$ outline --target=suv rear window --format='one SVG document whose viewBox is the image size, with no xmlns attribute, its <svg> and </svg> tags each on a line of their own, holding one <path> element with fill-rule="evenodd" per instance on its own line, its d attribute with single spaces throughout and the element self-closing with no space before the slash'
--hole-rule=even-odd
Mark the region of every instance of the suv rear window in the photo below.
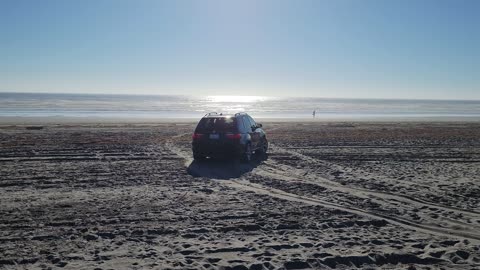
<svg viewBox="0 0 480 270">
<path fill-rule="evenodd" d="M 223 132 L 236 132 L 237 130 L 236 119 L 232 117 L 220 117 L 218 118 L 204 118 L 200 120 L 195 131 L 197 133 L 202 133 Z"/>
</svg>

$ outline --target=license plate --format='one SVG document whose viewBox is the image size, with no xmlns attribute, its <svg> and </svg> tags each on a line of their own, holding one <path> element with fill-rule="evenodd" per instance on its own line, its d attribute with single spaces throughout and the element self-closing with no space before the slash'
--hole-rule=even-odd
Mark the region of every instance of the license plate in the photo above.
<svg viewBox="0 0 480 270">
<path fill-rule="evenodd" d="M 218 140 L 219 138 L 219 134 L 210 134 L 209 137 L 211 139 Z"/>
</svg>

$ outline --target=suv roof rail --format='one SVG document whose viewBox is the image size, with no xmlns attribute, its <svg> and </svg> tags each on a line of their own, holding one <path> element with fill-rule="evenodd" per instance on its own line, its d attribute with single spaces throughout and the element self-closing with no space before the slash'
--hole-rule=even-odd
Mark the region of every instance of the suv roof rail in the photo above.
<svg viewBox="0 0 480 270">
<path fill-rule="evenodd" d="M 204 117 L 215 115 L 217 115 L 222 116 L 226 114 L 214 112 L 211 112 L 206 114 L 205 115 Z M 238 112 L 234 114 L 234 116 L 243 115 L 247 115 L 247 113 L 243 112 Z M 229 115 L 228 113 L 227 115 Z"/>
<path fill-rule="evenodd" d="M 217 115 L 222 115 L 222 113 L 218 114 L 217 112 L 212 112 L 208 113 L 204 116 Z"/>
</svg>

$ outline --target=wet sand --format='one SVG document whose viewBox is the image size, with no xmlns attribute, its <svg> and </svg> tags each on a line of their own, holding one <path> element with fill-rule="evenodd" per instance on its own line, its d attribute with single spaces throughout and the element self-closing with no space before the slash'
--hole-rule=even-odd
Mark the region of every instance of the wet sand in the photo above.
<svg viewBox="0 0 480 270">
<path fill-rule="evenodd" d="M 233 161 L 210 160 L 195 163 L 191 158 L 190 139 L 194 123 L 119 124 L 2 125 L 0 132 L 0 269 L 97 269 L 353 269 L 480 269 L 480 123 L 421 122 L 385 123 L 313 122 L 264 122 L 264 126 L 271 143 L 268 157 L 258 156 L 249 165 Z"/>
</svg>

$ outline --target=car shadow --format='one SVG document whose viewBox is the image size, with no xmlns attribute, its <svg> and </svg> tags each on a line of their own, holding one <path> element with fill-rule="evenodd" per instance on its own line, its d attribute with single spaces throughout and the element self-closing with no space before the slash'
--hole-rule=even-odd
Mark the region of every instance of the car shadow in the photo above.
<svg viewBox="0 0 480 270">
<path fill-rule="evenodd" d="M 242 162 L 237 159 L 208 159 L 200 161 L 195 160 L 191 162 L 187 169 L 187 172 L 194 177 L 203 177 L 217 179 L 226 179 L 237 178 L 251 171 L 258 166 L 269 157 L 266 153 L 261 155 L 253 155 L 251 161 L 247 163 Z"/>
</svg>

